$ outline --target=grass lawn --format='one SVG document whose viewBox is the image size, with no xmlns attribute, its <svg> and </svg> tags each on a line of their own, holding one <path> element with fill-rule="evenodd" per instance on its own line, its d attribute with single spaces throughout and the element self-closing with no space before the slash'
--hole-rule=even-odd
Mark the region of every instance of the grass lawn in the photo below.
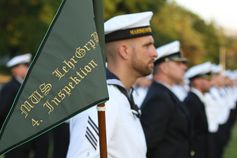
<svg viewBox="0 0 237 158">
<path fill-rule="evenodd" d="M 225 151 L 224 158 L 237 158 L 237 149 L 236 151 L 237 147 L 237 122 L 234 127 L 232 132 L 232 136 L 230 141 Z"/>
</svg>

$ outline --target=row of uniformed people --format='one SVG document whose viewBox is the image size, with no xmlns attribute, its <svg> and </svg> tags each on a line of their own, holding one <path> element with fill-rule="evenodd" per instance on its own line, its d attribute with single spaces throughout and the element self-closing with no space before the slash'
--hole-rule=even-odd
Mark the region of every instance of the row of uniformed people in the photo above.
<svg viewBox="0 0 237 158">
<path fill-rule="evenodd" d="M 223 155 L 224 149 L 228 142 L 230 138 L 232 128 L 236 120 L 237 111 L 236 108 L 236 102 L 237 98 L 236 93 L 237 88 L 236 85 L 236 72 L 229 72 L 227 77 L 223 72 L 220 66 L 212 65 L 209 63 L 205 63 L 200 65 L 196 66 L 197 69 L 192 69 L 192 73 L 197 73 L 199 68 L 199 71 L 204 72 L 208 70 L 211 74 L 209 78 L 210 86 L 210 90 L 203 95 L 202 99 L 204 110 L 203 108 L 203 113 L 205 113 L 206 120 L 208 129 L 208 140 L 209 144 L 208 149 L 208 157 L 212 158 L 217 157 L 222 157 Z M 187 100 L 186 96 L 188 91 L 187 85 L 177 85 L 172 88 L 173 92 L 178 96 L 179 96 L 180 100 Z M 188 78 L 187 76 L 191 74 L 189 70 L 186 74 L 186 78 Z M 188 107 L 192 107 L 189 104 Z M 198 121 L 201 123 L 201 120 Z M 192 87 L 191 90 L 192 92 Z"/>
<path fill-rule="evenodd" d="M 105 33 L 107 65 L 107 81 L 110 100 L 105 103 L 108 158 L 147 158 L 174 158 L 187 158 L 191 157 L 191 123 L 189 113 L 183 104 L 171 90 L 171 86 L 177 83 L 182 82 L 184 73 L 187 68 L 186 61 L 180 50 L 180 42 L 176 41 L 167 46 L 162 48 L 163 50 L 157 53 L 154 45 L 154 41 L 151 35 L 150 20 L 152 16 L 151 12 L 140 13 L 117 16 L 105 22 Z M 96 107 L 93 107 L 73 117 L 70 121 L 70 143 L 67 158 L 81 158 L 86 157 L 95 158 L 100 157 L 99 150 L 98 123 L 98 119 Z M 143 103 L 142 110 L 142 114 L 134 102 L 132 95 L 134 82 L 140 77 L 149 75 L 153 71 L 153 80 Z"/>
<path fill-rule="evenodd" d="M 181 86 L 179 85 L 174 85 L 170 87 L 171 91 L 175 93 L 178 98 L 184 102 L 186 107 L 190 113 L 192 130 L 191 135 L 191 156 L 198 158 L 203 158 L 207 157 L 212 158 L 222 158 L 224 149 L 230 137 L 230 133 L 236 119 L 236 99 L 237 101 L 236 91 L 237 89 L 234 83 L 234 78 L 236 82 L 236 72 L 228 73 L 232 75 L 232 80 L 226 76 L 222 75 L 220 66 L 213 65 L 208 62 L 193 67 L 186 72 L 185 77 L 185 81 L 190 83 Z M 137 86 L 134 94 L 136 102 L 141 106 L 141 101 L 140 96 L 142 99 L 146 95 L 146 99 L 147 98 L 151 97 L 152 93 L 147 93 L 148 87 Z M 142 116 L 145 115 L 152 115 L 155 109 L 151 109 L 149 112 L 145 112 L 147 108 L 143 106 L 150 106 L 154 103 L 155 97 L 153 99 L 149 99 L 150 101 L 148 104 L 145 98 L 145 100 L 142 106 L 143 112 Z M 158 111 L 164 114 L 164 110 L 160 107 L 155 113 L 161 117 L 159 121 L 163 120 L 162 124 L 164 124 L 165 119 Z M 170 47 L 169 51 L 171 51 L 172 43 L 162 46 L 162 49 L 158 49 L 158 54 L 163 52 L 161 50 L 165 47 Z M 151 134 L 151 131 L 155 128 L 160 129 L 160 132 L 162 127 L 154 127 L 158 124 L 150 127 L 152 130 L 148 129 L 147 133 Z M 147 139 L 150 139 L 155 142 L 155 135 L 154 135 Z M 150 116 L 155 123 L 159 120 L 154 121 L 154 115 Z M 147 129 L 147 125 L 144 128 L 145 132 Z M 141 79 L 137 84 L 141 84 Z M 162 98 L 160 100 L 156 102 L 162 102 Z M 157 107 L 160 103 L 155 103 Z M 178 83 L 183 85 L 183 82 Z M 151 80 L 147 78 L 143 79 Z M 166 114 L 167 118 L 169 116 Z M 155 95 L 158 97 L 158 94 Z"/>
<path fill-rule="evenodd" d="M 192 149 L 192 122 L 188 110 L 184 105 L 172 91 L 171 88 L 174 84 L 182 82 L 187 65 L 186 66 L 187 59 L 183 57 L 180 47 L 180 41 L 175 41 L 163 47 L 156 51 L 153 44 L 154 42 L 150 31 L 149 22 L 152 14 L 149 12 L 133 14 L 115 17 L 105 23 L 107 62 L 107 81 L 110 99 L 106 104 L 106 117 L 107 133 L 108 157 L 125 157 L 129 158 L 138 157 L 146 157 L 151 158 L 155 157 L 164 158 L 187 158 L 196 155 Z M 97 109 L 93 107 L 71 119 L 70 124 L 70 142 L 67 158 L 86 157 L 99 157 Z M 152 71 L 152 67 L 154 69 L 152 82 L 149 88 L 141 109 L 142 113 L 140 114 L 139 110 L 133 102 L 132 91 L 132 87 L 137 78 L 147 75 Z"/>
<path fill-rule="evenodd" d="M 105 102 L 107 142 L 107 150 L 109 158 L 146 158 L 191 158 L 189 157 L 203 158 L 207 157 L 207 148 L 203 147 L 207 145 L 208 121 L 205 111 L 203 95 L 209 87 L 202 87 L 205 80 L 205 86 L 208 86 L 207 74 L 200 71 L 191 77 L 192 85 L 188 97 L 182 96 L 187 99 L 183 102 L 175 94 L 172 87 L 177 84 L 182 84 L 184 79 L 184 75 L 187 68 L 187 60 L 182 54 L 179 41 L 175 41 L 156 50 L 154 44 L 150 22 L 152 15 L 151 11 L 117 16 L 105 22 L 105 32 L 107 67 L 107 81 L 109 96 L 109 101 Z M 70 143 L 67 158 L 95 158 L 100 157 L 99 150 L 98 119 L 96 106 L 95 106 L 77 115 L 70 120 Z M 147 91 L 142 91 L 144 101 L 138 93 L 134 92 L 132 87 L 137 79 L 149 75 L 153 70 L 152 81 L 145 83 L 144 86 Z M 204 125 L 199 123 L 199 119 L 193 116 L 194 112 L 200 112 L 194 108 L 200 108 L 201 105 L 201 114 Z M 142 114 L 134 102 L 133 97 L 139 97 Z M 198 127 L 202 127 L 205 129 L 200 131 Z M 189 102 L 198 101 L 194 104 Z M 195 105 L 191 108 L 189 105 Z"/>
<path fill-rule="evenodd" d="M 204 92 L 203 99 L 204 107 L 208 128 L 208 144 L 209 142 L 208 149 L 208 157 L 212 158 L 216 157 L 217 158 L 221 158 L 223 155 L 224 148 L 226 145 L 229 139 L 230 133 L 230 131 L 235 121 L 236 115 L 236 109 L 235 111 L 237 97 L 234 95 L 230 96 L 229 93 L 230 91 L 234 90 L 235 87 L 232 85 L 227 85 L 225 84 L 227 79 L 222 76 L 220 67 L 219 66 L 219 70 L 214 70 L 218 67 L 213 65 L 210 64 L 210 63 L 206 63 L 202 65 L 206 65 L 210 70 L 210 75 L 208 81 L 209 79 L 210 88 L 205 94 Z M 234 111 L 230 113 L 231 109 Z M 228 125 L 231 124 L 231 126 Z"/>
<path fill-rule="evenodd" d="M 212 72 L 211 82 L 211 85 L 210 91 L 205 93 L 202 98 L 202 102 L 204 103 L 202 111 L 205 114 L 203 123 L 206 127 L 206 132 L 208 129 L 208 138 L 209 144 L 208 149 L 209 157 L 221 157 L 223 154 L 224 148 L 230 139 L 231 131 L 236 119 L 236 102 L 237 98 L 236 93 L 237 88 L 233 81 L 236 80 L 236 73 L 232 72 L 232 81 L 225 76 L 221 75 L 220 67 L 218 71 L 215 70 L 213 73 L 213 67 L 216 67 L 215 65 L 210 66 L 210 62 L 197 66 L 200 72 L 204 72 L 209 69 L 204 67 L 212 67 L 212 69 L 208 71 Z M 176 85 L 172 87 L 172 91 L 178 96 L 180 100 L 184 100 L 186 97 L 189 90 L 188 85 L 182 86 L 178 86 Z M 140 86 L 139 91 L 135 92 L 135 97 L 144 96 L 145 92 L 147 88 L 141 88 Z M 144 93 L 139 93 L 142 89 Z M 197 120 L 200 124 L 201 119 Z M 198 73 L 198 71 L 195 72 Z M 191 99 L 194 100 L 196 99 Z M 190 107 L 192 106 L 187 106 Z"/>
<path fill-rule="evenodd" d="M 237 99 L 236 92 L 236 86 L 231 83 L 228 77 L 229 76 L 225 76 L 219 72 L 214 74 L 212 81 L 213 86 L 210 90 L 205 96 L 206 100 L 206 111 L 209 127 L 210 136 L 212 140 L 212 144 L 211 145 L 215 147 L 212 152 L 215 157 L 222 157 L 223 155 L 224 149 L 230 139 L 231 134 L 231 130 L 236 120 L 237 111 L 236 108 L 236 103 Z"/>
</svg>

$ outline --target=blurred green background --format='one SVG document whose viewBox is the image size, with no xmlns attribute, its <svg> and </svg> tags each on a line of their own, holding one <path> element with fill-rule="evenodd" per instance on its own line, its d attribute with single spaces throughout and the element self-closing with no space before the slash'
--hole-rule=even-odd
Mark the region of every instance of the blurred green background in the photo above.
<svg viewBox="0 0 237 158">
<path fill-rule="evenodd" d="M 180 6 L 173 1 L 163 0 L 112 0 L 104 0 L 104 16 L 105 20 L 115 15 L 126 13 L 130 13 L 144 11 L 153 11 L 154 15 L 152 22 L 152 26 L 154 34 L 156 47 L 173 40 L 181 40 L 183 51 L 186 57 L 189 58 L 191 65 L 200 63 L 207 60 L 216 63 L 220 63 L 220 49 L 225 50 L 226 54 L 226 67 L 229 69 L 233 69 L 237 67 L 237 36 L 226 35 L 224 28 L 219 27 L 213 22 L 207 22 L 197 15 L 190 11 Z M 9 55 L 13 55 L 19 53 L 31 52 L 32 54 L 36 53 L 41 41 L 61 2 L 60 0 L 0 0 L 0 66 L 3 65 Z"/>
<path fill-rule="evenodd" d="M 224 158 L 237 158 L 237 149 L 236 151 L 237 145 L 237 125 L 236 123 L 234 128 L 233 128 L 231 140 L 225 150 Z"/>
</svg>

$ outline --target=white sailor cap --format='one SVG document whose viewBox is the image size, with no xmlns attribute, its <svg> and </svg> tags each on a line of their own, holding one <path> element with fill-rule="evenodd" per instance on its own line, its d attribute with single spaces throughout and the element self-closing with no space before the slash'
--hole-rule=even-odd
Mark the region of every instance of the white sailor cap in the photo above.
<svg viewBox="0 0 237 158">
<path fill-rule="evenodd" d="M 219 74 L 223 72 L 223 67 L 220 65 L 212 64 L 212 74 Z"/>
<path fill-rule="evenodd" d="M 25 64 L 30 63 L 31 59 L 31 55 L 32 56 L 30 53 L 26 53 L 28 54 L 18 55 L 16 56 L 11 59 L 7 62 L 6 66 L 9 68 L 16 66 L 20 64 Z"/>
<path fill-rule="evenodd" d="M 144 12 L 138 13 L 128 14 L 116 16 L 112 18 L 105 22 L 104 26 L 105 38 L 106 43 L 110 42 L 115 41 L 126 39 L 139 37 L 143 36 L 150 35 L 152 34 L 152 30 L 150 26 L 150 21 L 153 14 L 151 11 L 146 11 L 148 12 Z"/>
<path fill-rule="evenodd" d="M 224 76 L 230 79 L 235 80 L 237 77 L 236 71 L 229 70 L 225 70 L 224 72 L 223 70 L 223 76 Z"/>
<path fill-rule="evenodd" d="M 210 62 L 206 62 L 198 65 L 192 66 L 194 67 L 189 68 L 185 74 L 185 78 L 191 80 L 195 78 L 202 77 L 210 77 L 212 72 L 212 64 Z"/>
<path fill-rule="evenodd" d="M 187 62 L 188 60 L 183 56 L 180 46 L 180 41 L 176 41 L 178 40 L 174 41 L 170 43 L 164 45 L 156 49 L 158 54 L 158 57 L 155 62 L 155 65 L 163 62 L 171 60 L 174 61 L 183 62 Z"/>
<path fill-rule="evenodd" d="M 225 76 L 233 80 L 237 79 L 237 71 L 230 70 L 226 70 L 224 73 L 224 77 Z"/>
</svg>

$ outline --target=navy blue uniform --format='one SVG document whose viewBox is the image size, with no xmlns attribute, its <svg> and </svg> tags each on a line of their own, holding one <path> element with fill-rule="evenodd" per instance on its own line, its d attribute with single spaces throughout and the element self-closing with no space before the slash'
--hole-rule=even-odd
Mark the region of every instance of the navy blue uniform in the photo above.
<svg viewBox="0 0 237 158">
<path fill-rule="evenodd" d="M 187 110 L 180 100 L 176 97 L 174 93 L 170 91 L 167 87 L 157 82 L 153 81 L 149 89 L 144 101 L 142 105 L 142 110 L 141 121 L 144 131 L 146 137 L 147 147 L 147 158 L 190 158 L 190 128 L 189 115 Z"/>
</svg>

